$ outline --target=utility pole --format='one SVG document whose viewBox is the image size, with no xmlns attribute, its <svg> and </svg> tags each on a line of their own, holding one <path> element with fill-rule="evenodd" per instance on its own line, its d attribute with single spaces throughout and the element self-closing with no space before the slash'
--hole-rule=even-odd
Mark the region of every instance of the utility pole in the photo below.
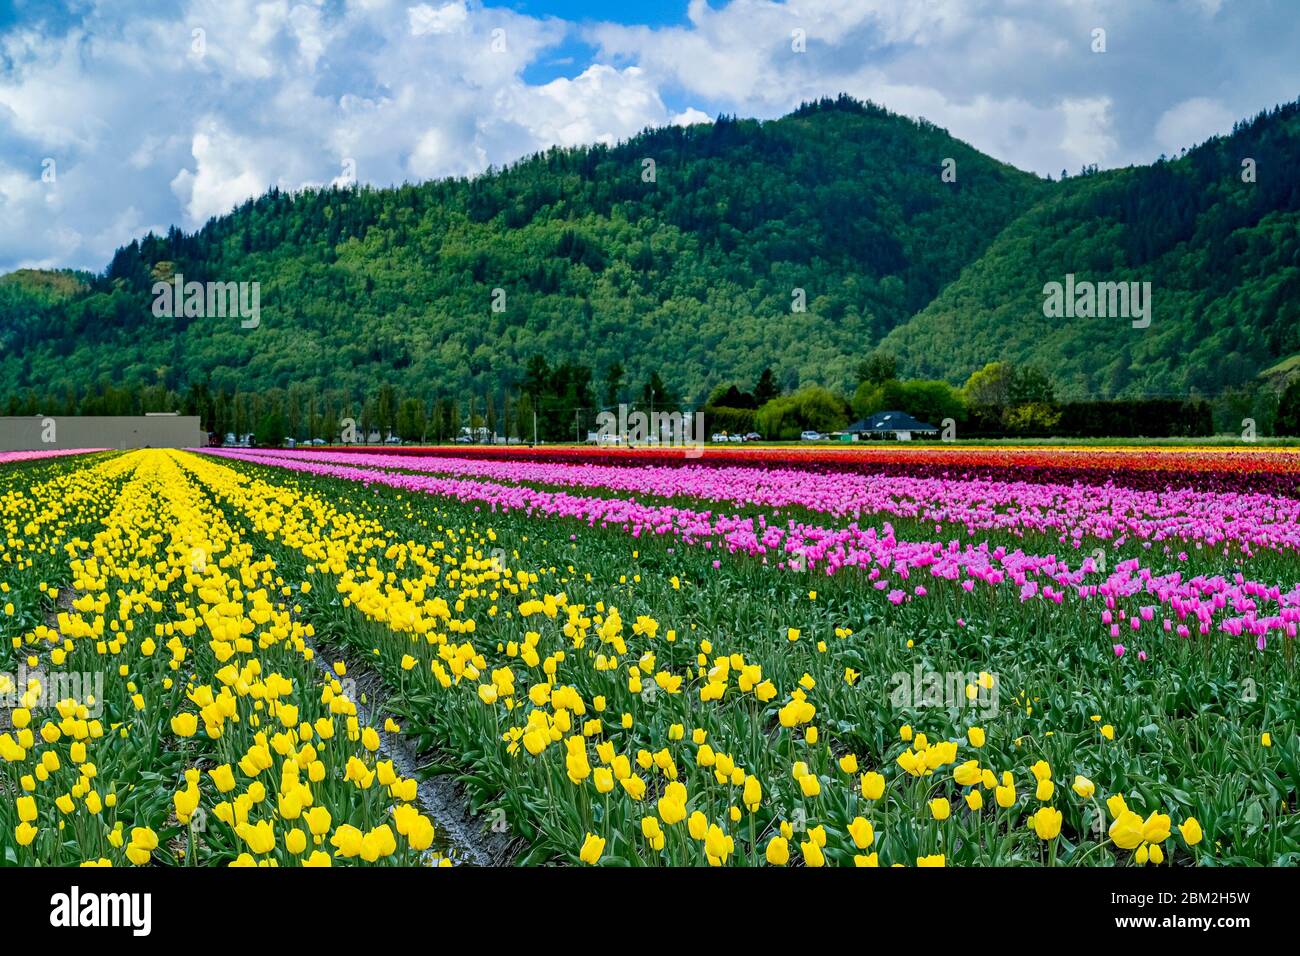
<svg viewBox="0 0 1300 956">
<path fill-rule="evenodd" d="M 653 409 L 654 391 L 652 387 L 649 390 L 649 423 L 648 433 L 652 436 L 654 444 L 658 444 L 658 438 Z"/>
<path fill-rule="evenodd" d="M 580 409 L 575 409 L 575 444 L 581 444 Z"/>
<path fill-rule="evenodd" d="M 533 444 L 536 445 L 537 443 L 537 419 L 536 412 L 534 409 L 533 413 L 534 439 Z"/>
</svg>

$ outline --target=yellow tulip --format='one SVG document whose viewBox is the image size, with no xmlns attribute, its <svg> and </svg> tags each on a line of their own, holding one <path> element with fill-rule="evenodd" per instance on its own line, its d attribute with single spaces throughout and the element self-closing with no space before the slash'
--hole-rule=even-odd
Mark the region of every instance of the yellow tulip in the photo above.
<svg viewBox="0 0 1300 956">
<path fill-rule="evenodd" d="M 1045 806 L 1039 808 L 1033 817 L 1033 827 L 1037 836 L 1044 841 L 1049 841 L 1056 838 L 1060 833 L 1062 821 L 1062 813 L 1054 808 Z"/>
<path fill-rule="evenodd" d="M 1133 849 L 1139 846 L 1143 841 L 1143 819 L 1135 813 L 1125 808 L 1117 816 L 1109 828 L 1108 832 L 1112 842 L 1122 849 Z"/>
<path fill-rule="evenodd" d="M 349 824 L 343 824 L 337 828 L 330 839 L 330 843 L 336 848 L 335 856 L 346 858 L 352 858 L 358 856 L 361 852 L 364 836 L 358 828 Z"/>
<path fill-rule="evenodd" d="M 789 843 L 786 838 L 779 836 L 774 836 L 767 845 L 765 852 L 765 858 L 768 863 L 777 866 L 785 866 L 789 860 Z"/>
<path fill-rule="evenodd" d="M 591 833 L 587 833 L 579 854 L 581 861 L 590 865 L 596 865 L 602 856 L 606 841 L 602 838 Z"/>
<path fill-rule="evenodd" d="M 821 848 L 814 839 L 799 843 L 806 867 L 815 868 L 824 866 L 825 862 L 825 858 Z"/>
<path fill-rule="evenodd" d="M 173 731 L 176 735 L 185 738 L 193 737 L 197 730 L 198 718 L 196 714 L 185 712 L 174 715 L 171 719 L 170 724 Z"/>
<path fill-rule="evenodd" d="M 867 849 L 874 840 L 874 830 L 870 822 L 860 816 L 854 819 L 848 826 L 848 831 L 856 847 L 860 849 Z"/>
<path fill-rule="evenodd" d="M 860 785 L 863 796 L 867 799 L 875 801 L 880 799 L 885 789 L 885 780 L 882 774 L 873 771 L 862 774 L 860 780 Z"/>
<path fill-rule="evenodd" d="M 650 845 L 652 850 L 661 851 L 665 845 L 665 835 L 656 817 L 647 816 L 642 818 L 641 827 L 643 835 Z"/>
</svg>

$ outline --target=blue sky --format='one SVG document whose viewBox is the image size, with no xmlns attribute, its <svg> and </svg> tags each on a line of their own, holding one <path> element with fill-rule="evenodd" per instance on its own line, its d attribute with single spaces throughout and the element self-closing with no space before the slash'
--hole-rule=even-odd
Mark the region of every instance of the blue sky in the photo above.
<svg viewBox="0 0 1300 956">
<path fill-rule="evenodd" d="M 619 3 L 584 0 L 0 0 L 0 272 L 21 266 L 103 268 L 116 247 L 153 229 L 192 228 L 273 186 L 292 189 L 356 180 L 381 185 L 478 172 L 549 146 L 617 142 L 648 126 L 707 122 L 720 112 L 763 118 L 780 117 L 806 99 L 846 92 L 934 122 L 993 156 L 1041 174 L 1148 162 L 1229 130 L 1234 121 L 1300 95 L 1300 23 L 1293 0 L 697 0 Z"/>
<path fill-rule="evenodd" d="M 648 0 L 644 2 L 598 2 L 594 0 L 508 0 L 485 5 L 510 9 L 535 17 L 551 16 L 574 22 L 612 20 L 626 24 L 638 24 L 650 26 L 683 25 L 687 23 L 687 0 Z"/>
</svg>

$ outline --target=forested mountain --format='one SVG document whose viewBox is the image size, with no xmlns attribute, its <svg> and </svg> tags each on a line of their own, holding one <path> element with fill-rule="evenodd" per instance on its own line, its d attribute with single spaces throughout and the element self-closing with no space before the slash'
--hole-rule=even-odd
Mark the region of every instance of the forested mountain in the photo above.
<svg viewBox="0 0 1300 956">
<path fill-rule="evenodd" d="M 1056 380 L 1058 395 L 1064 398 L 1212 394 L 1244 384 L 1280 358 L 1300 350 L 1300 105 L 1292 104 L 1238 125 L 1230 136 L 1213 139 L 1174 160 L 1067 179 L 1001 233 L 986 252 L 913 319 L 892 331 L 883 343 L 913 375 L 959 380 L 991 358 L 1048 369 Z M 1152 307 L 1149 327 L 1137 328 L 1123 318 L 1049 318 L 1044 315 L 1044 284 L 1064 281 L 1068 272 L 1078 280 L 1151 282 Z"/>
<path fill-rule="evenodd" d="M 938 129 L 847 98 L 815 103 L 770 123 L 721 117 L 715 124 L 650 130 L 615 148 L 556 149 L 483 176 L 383 189 L 361 188 L 269 193 L 187 235 L 177 230 L 120 248 L 104 274 L 57 309 L 1 299 L 0 398 L 30 388 L 52 396 L 98 383 L 183 387 L 206 378 L 213 391 L 299 389 L 361 397 L 386 380 L 408 394 L 481 395 L 518 385 L 533 354 L 545 354 L 553 365 L 580 360 L 599 376 L 616 361 L 637 385 L 655 371 L 682 397 L 701 398 L 723 376 L 753 380 L 770 364 L 784 387 L 812 380 L 850 389 L 855 364 L 884 334 L 922 308 L 1049 184 L 991 159 Z M 178 272 L 193 281 L 259 281 L 261 314 L 255 330 L 228 318 L 157 318 L 151 312 L 153 282 Z M 942 181 L 944 159 L 955 160 L 956 182 Z M 791 311 L 801 294 L 807 311 Z"/>
<path fill-rule="evenodd" d="M 1153 165 L 1046 181 L 995 161 L 931 125 L 841 96 L 766 122 L 721 117 L 715 124 L 650 130 L 616 147 L 556 149 L 484 175 L 382 189 L 368 187 L 267 193 L 189 235 L 176 229 L 120 248 L 103 274 L 18 272 L 0 279 L 0 399 L 12 412 L 54 407 L 113 410 L 144 392 L 164 406 L 178 393 L 280 395 L 287 406 L 318 402 L 337 412 L 389 385 L 400 394 L 467 404 L 518 395 L 536 355 L 569 369 L 573 394 L 628 398 L 652 379 L 687 401 L 700 401 L 720 383 L 752 383 L 770 366 L 778 389 L 818 383 L 851 394 L 859 361 L 880 344 L 897 354 L 899 374 L 961 382 L 987 362 L 1003 359 L 1049 372 L 1062 398 L 1219 393 L 1300 350 L 1300 108 L 1291 104 L 1239 125 L 1232 134 Z M 1151 326 L 1139 329 L 1123 318 L 1046 318 L 1043 285 L 1069 273 L 1081 280 L 1151 282 Z M 248 329 L 235 317 L 154 316 L 152 285 L 179 274 L 187 281 L 260 283 L 260 323 Z"/>
</svg>

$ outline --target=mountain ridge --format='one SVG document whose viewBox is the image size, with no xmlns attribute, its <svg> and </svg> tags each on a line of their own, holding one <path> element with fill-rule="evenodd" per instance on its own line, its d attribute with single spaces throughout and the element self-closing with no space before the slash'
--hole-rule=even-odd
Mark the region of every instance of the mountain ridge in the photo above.
<svg viewBox="0 0 1300 956">
<path fill-rule="evenodd" d="M 810 103 L 774 121 L 721 118 L 712 125 L 650 129 L 618 145 L 549 150 L 480 176 L 390 187 L 267 192 L 188 234 L 176 229 L 121 246 L 103 273 L 36 294 L 34 278 L 0 280 L 0 395 L 64 395 L 111 387 L 260 392 L 298 389 L 339 405 L 363 398 L 384 382 L 408 394 L 457 398 L 517 391 L 533 355 L 625 372 L 624 394 L 655 375 L 687 401 L 700 401 L 718 383 L 752 381 L 769 365 L 784 389 L 814 383 L 849 392 L 860 360 L 878 344 L 899 354 L 901 372 L 959 382 L 989 360 L 1036 364 L 1051 373 L 1064 397 L 1210 392 L 1239 386 L 1300 347 L 1297 211 L 1300 207 L 1300 131 L 1295 103 L 1265 113 L 1175 159 L 1051 181 L 994 160 L 931 124 L 842 96 Z M 1158 304 L 1150 329 L 1050 323 L 1041 313 L 1042 285 L 1069 272 L 1101 279 L 1152 279 Z M 150 313 L 152 284 L 180 272 L 188 281 L 258 281 L 263 315 L 255 330 L 219 317 L 165 318 Z M 1231 185 L 1232 165 L 1249 148 L 1260 170 L 1252 192 Z"/>
</svg>

